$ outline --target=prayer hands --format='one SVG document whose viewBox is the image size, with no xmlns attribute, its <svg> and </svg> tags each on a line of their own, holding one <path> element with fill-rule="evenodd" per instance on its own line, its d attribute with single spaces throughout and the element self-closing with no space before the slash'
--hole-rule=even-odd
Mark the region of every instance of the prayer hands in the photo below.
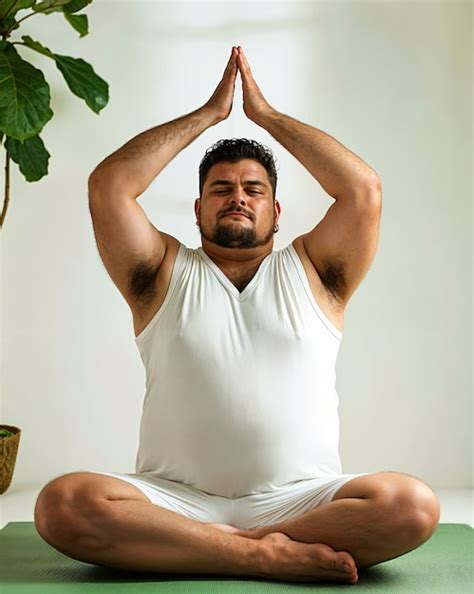
<svg viewBox="0 0 474 594">
<path fill-rule="evenodd" d="M 222 78 L 219 84 L 211 97 L 204 107 L 213 112 L 218 121 L 226 119 L 230 114 L 232 107 L 237 71 L 240 71 L 242 83 L 243 95 L 243 108 L 245 113 L 248 118 L 257 123 L 259 118 L 266 113 L 273 110 L 264 97 L 253 77 L 250 67 L 241 47 L 232 47 L 231 55 Z"/>
<path fill-rule="evenodd" d="M 273 110 L 264 97 L 254 78 L 249 65 L 242 48 L 238 46 L 237 64 L 241 75 L 243 94 L 243 108 L 247 117 L 256 123 L 260 116 L 268 112 Z"/>
</svg>

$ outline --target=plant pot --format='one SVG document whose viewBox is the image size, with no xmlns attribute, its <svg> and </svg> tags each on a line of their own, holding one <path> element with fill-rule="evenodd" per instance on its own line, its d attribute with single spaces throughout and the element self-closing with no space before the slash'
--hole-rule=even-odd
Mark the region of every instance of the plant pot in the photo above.
<svg viewBox="0 0 474 594">
<path fill-rule="evenodd" d="M 0 494 L 3 494 L 9 487 L 12 479 L 20 440 L 21 430 L 17 427 L 6 425 L 0 425 L 0 429 L 4 428 L 12 432 L 13 435 L 1 438 L 0 439 Z"/>
</svg>

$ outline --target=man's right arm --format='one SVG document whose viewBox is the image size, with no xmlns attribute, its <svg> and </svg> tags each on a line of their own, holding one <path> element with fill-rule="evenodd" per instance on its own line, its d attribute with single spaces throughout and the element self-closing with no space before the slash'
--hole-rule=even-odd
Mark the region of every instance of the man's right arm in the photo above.
<svg viewBox="0 0 474 594">
<path fill-rule="evenodd" d="M 231 112 L 237 71 L 237 50 L 233 47 L 221 80 L 209 100 L 200 108 L 186 115 L 146 131 L 133 138 L 99 164 L 89 177 L 89 193 L 100 197 L 104 192 L 110 195 L 123 195 L 136 198 L 144 192 L 154 179 L 177 154 L 208 128 L 227 118 Z"/>
<path fill-rule="evenodd" d="M 109 194 L 118 193 L 135 199 L 143 193 L 155 178 L 178 153 L 186 147 L 205 130 L 222 120 L 213 111 L 204 106 L 188 114 L 143 132 L 133 138 L 97 165 L 89 178 L 89 189 L 100 195 L 101 188 Z"/>
<path fill-rule="evenodd" d="M 201 108 L 192 113 L 139 134 L 99 164 L 89 178 L 89 206 L 99 254 L 110 277 L 134 312 L 147 309 L 155 297 L 155 282 L 170 243 L 177 240 L 156 228 L 150 221 L 137 199 L 166 165 L 185 147 L 217 120 L 209 110 Z"/>
<path fill-rule="evenodd" d="M 212 96 L 202 107 L 184 116 L 146 131 L 133 138 L 99 164 L 88 178 L 89 208 L 92 218 L 95 236 L 101 258 L 111 278 L 134 311 L 153 302 L 156 288 L 155 282 L 170 243 L 180 243 L 175 238 L 159 230 L 153 225 L 136 199 L 143 193 L 153 180 L 178 153 L 209 127 L 227 118 L 231 111 L 237 70 L 236 61 L 236 49 L 233 48 L 223 76 Z"/>
</svg>

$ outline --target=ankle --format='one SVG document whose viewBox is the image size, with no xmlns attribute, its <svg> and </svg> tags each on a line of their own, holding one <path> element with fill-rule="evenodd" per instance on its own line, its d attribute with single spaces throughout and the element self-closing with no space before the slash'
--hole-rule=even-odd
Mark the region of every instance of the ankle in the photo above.
<svg viewBox="0 0 474 594">
<path fill-rule="evenodd" d="M 259 544 L 258 553 L 258 558 L 256 558 L 256 568 L 258 572 L 258 576 L 263 578 L 270 579 L 274 576 L 275 569 L 278 565 L 280 558 L 280 551 L 287 541 L 293 540 L 284 533 L 276 532 L 266 534 L 255 542 Z"/>
</svg>

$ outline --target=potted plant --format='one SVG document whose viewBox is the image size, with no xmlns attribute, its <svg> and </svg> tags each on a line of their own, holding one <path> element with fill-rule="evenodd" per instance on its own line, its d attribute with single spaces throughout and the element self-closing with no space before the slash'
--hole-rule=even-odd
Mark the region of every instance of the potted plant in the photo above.
<svg viewBox="0 0 474 594">
<path fill-rule="evenodd" d="M 21 432 L 19 428 L 2 424 L 0 427 L 0 494 L 3 494 L 9 487 L 12 479 L 15 465 Z"/>
<path fill-rule="evenodd" d="M 89 33 L 87 15 L 77 13 L 93 1 L 89 0 L 1 0 L 0 5 L 0 146 L 6 150 L 5 164 L 4 200 L 0 215 L 0 230 L 4 224 L 9 202 L 10 188 L 10 160 L 14 161 L 28 182 L 37 181 L 48 173 L 49 154 L 40 136 L 41 131 L 54 114 L 50 107 L 50 90 L 42 71 L 31 64 L 18 53 L 17 48 L 27 48 L 26 52 L 35 51 L 54 61 L 70 90 L 81 99 L 97 114 L 107 105 L 109 97 L 108 83 L 96 74 L 91 65 L 82 59 L 55 53 L 26 34 L 19 39 L 11 39 L 12 32 L 16 34 L 21 22 L 37 14 L 48 15 L 59 12 L 79 34 L 81 38 Z M 0 493 L 5 492 L 11 481 L 21 432 L 19 428 L 8 425 L 0 425 Z M 29 10 L 19 18 L 18 13 Z"/>
</svg>

